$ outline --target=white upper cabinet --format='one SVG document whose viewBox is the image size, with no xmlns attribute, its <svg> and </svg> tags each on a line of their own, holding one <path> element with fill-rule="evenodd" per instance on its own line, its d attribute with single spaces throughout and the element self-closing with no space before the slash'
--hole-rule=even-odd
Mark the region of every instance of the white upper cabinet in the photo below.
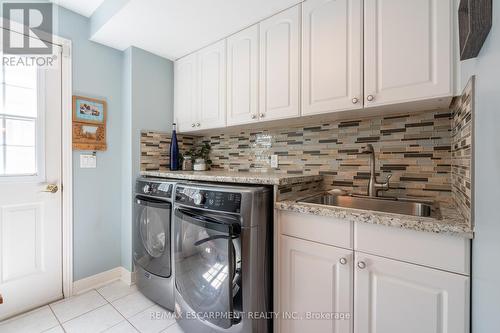
<svg viewBox="0 0 500 333">
<path fill-rule="evenodd" d="M 453 0 L 307 0 L 300 4 L 284 11 L 176 62 L 175 79 L 175 112 L 180 131 L 193 131 L 274 120 L 376 107 L 381 111 L 398 109 L 404 104 L 406 110 L 420 110 L 447 106 L 453 94 L 455 59 L 453 36 Z"/>
<path fill-rule="evenodd" d="M 259 111 L 258 89 L 259 71 L 258 65 L 259 59 L 259 29 L 258 25 L 254 25 L 232 36 L 227 39 L 227 125 L 234 125 L 245 124 L 258 121 Z"/>
<path fill-rule="evenodd" d="M 362 37 L 363 15 L 362 0 L 307 0 L 302 5 L 302 115 L 308 115 L 353 109 L 359 109 L 363 107 Z"/>
<path fill-rule="evenodd" d="M 259 116 L 264 120 L 271 120 L 297 117 L 300 115 L 299 108 L 299 74 L 300 42 L 300 14 L 301 6 L 298 5 L 280 13 L 260 23 L 260 92 L 259 97 L 260 101 L 259 108 L 260 112 Z"/>
<path fill-rule="evenodd" d="M 360 253 L 356 253 L 355 280 L 355 324 L 355 333 L 377 332 L 392 333 L 468 333 L 469 321 L 469 278 L 465 276 Z"/>
<path fill-rule="evenodd" d="M 451 96 L 453 92 L 453 81 L 452 22 L 451 18 L 452 8 L 452 0 L 365 0 L 364 38 L 365 106 L 369 107 L 434 98 L 445 96 Z"/>
<path fill-rule="evenodd" d="M 198 101 L 198 114 L 196 126 L 200 129 L 205 129 L 225 127 L 226 123 L 226 41 L 224 40 L 203 49 L 198 52 L 198 80 L 199 84 Z"/>
<path fill-rule="evenodd" d="M 197 54 L 192 54 L 181 59 L 175 62 L 174 71 L 174 117 L 179 131 L 182 132 L 193 130 L 195 127 L 197 108 Z"/>
<path fill-rule="evenodd" d="M 281 308 L 279 313 L 296 313 L 302 316 L 307 313 L 326 314 L 347 314 L 346 318 L 317 319 L 313 318 L 300 320 L 282 319 L 280 325 L 280 333 L 325 332 L 348 333 L 352 332 L 352 320 L 348 317 L 352 315 L 353 297 L 352 289 L 353 271 L 353 251 L 282 235 L 280 235 L 280 262 L 281 260 L 279 291 Z"/>
</svg>

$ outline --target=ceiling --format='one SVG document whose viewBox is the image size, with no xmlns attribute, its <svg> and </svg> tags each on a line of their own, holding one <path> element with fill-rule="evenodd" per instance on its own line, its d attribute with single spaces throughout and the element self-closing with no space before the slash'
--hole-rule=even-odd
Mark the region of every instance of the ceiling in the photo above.
<svg viewBox="0 0 500 333">
<path fill-rule="evenodd" d="M 93 13 L 99 6 L 104 0 L 51 0 L 51 2 L 55 3 L 61 6 L 87 17 L 90 17 Z"/>
<path fill-rule="evenodd" d="M 174 60 L 212 43 L 289 7 L 301 2 L 301 0 L 159 0 L 121 0 L 124 4 L 111 15 L 107 15 L 108 19 L 92 32 L 91 40 L 121 50 L 135 46 L 166 58 Z M 61 5 L 74 8 L 81 7 L 77 10 L 88 13 L 95 10 L 96 4 L 103 0 L 61 0 Z"/>
</svg>

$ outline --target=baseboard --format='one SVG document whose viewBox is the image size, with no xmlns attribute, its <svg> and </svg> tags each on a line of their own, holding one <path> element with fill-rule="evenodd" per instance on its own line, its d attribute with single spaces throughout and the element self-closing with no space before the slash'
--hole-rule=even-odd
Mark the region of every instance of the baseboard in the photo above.
<svg viewBox="0 0 500 333">
<path fill-rule="evenodd" d="M 135 272 L 132 272 L 123 267 L 119 267 L 121 268 L 121 275 L 120 279 L 125 283 L 130 286 L 134 284 L 135 284 Z"/>
<path fill-rule="evenodd" d="M 74 282 L 73 285 L 73 295 L 81 294 L 87 291 L 101 287 L 105 285 L 114 281 L 121 280 L 126 284 L 131 285 L 135 283 L 135 273 L 129 271 L 123 267 L 117 267 L 110 270 L 96 274 Z"/>
</svg>

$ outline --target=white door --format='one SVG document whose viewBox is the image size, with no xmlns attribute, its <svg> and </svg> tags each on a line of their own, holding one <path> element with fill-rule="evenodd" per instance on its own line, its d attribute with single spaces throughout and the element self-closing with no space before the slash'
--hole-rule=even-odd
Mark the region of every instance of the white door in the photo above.
<svg viewBox="0 0 500 333">
<path fill-rule="evenodd" d="M 59 64 L 52 69 L 37 69 L 33 67 L 11 67 L 3 66 L 1 70 L 0 149 L 0 291 L 5 303 L 0 306 L 0 319 L 5 318 L 60 298 L 62 298 L 62 272 L 61 167 L 61 67 L 60 63 L 61 53 L 58 47 L 54 47 Z M 56 185 L 55 193 L 45 192 L 48 184 Z"/>
<path fill-rule="evenodd" d="M 297 117 L 300 115 L 299 108 L 299 86 L 300 32 L 300 4 L 280 13 L 260 23 L 260 78 L 259 82 L 260 86 L 259 91 L 260 106 L 259 107 L 261 120 L 271 120 Z"/>
<path fill-rule="evenodd" d="M 176 61 L 174 65 L 174 117 L 179 132 L 191 131 L 195 129 L 197 118 L 197 54 L 193 54 Z"/>
<path fill-rule="evenodd" d="M 258 66 L 259 56 L 259 25 L 254 25 L 234 35 L 230 36 L 227 40 L 227 125 L 236 125 L 252 123 L 258 121 L 258 90 L 259 70 Z"/>
<path fill-rule="evenodd" d="M 363 104 L 362 88 L 363 82 L 362 59 L 362 43 L 363 11 L 362 0 L 309 0 L 302 3 L 302 40 L 303 44 L 302 61 L 302 115 L 308 115 L 362 108 Z"/>
<path fill-rule="evenodd" d="M 346 333 L 352 332 L 352 316 L 353 298 L 352 289 L 353 251 L 282 235 L 280 235 L 280 276 L 281 280 L 279 285 L 280 305 L 280 313 L 296 314 L 295 318 L 281 319 L 280 329 L 281 333 L 325 332 Z M 332 318 L 312 317 L 323 315 L 332 315 Z"/>
<path fill-rule="evenodd" d="M 364 254 L 356 253 L 355 282 L 355 333 L 373 332 L 394 333 L 467 333 L 469 326 L 469 277 L 416 265 Z"/>
<path fill-rule="evenodd" d="M 198 102 L 200 129 L 205 129 L 225 127 L 226 123 L 226 52 L 225 39 L 205 48 L 198 52 L 199 97 Z"/>
<path fill-rule="evenodd" d="M 424 99 L 443 96 L 452 96 L 452 70 L 453 66 L 452 37 L 452 0 L 365 0 L 364 50 L 365 67 L 365 106 L 369 107 Z"/>
</svg>

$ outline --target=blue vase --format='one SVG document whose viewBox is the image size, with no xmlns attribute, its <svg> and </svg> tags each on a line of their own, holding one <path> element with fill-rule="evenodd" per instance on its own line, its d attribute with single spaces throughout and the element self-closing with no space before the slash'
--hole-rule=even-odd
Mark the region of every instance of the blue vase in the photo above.
<svg viewBox="0 0 500 333">
<path fill-rule="evenodd" d="M 177 124 L 173 123 L 173 128 L 171 141 L 170 148 L 170 169 L 171 171 L 175 171 L 179 170 L 179 151 L 177 138 L 176 131 L 176 125 Z"/>
</svg>

